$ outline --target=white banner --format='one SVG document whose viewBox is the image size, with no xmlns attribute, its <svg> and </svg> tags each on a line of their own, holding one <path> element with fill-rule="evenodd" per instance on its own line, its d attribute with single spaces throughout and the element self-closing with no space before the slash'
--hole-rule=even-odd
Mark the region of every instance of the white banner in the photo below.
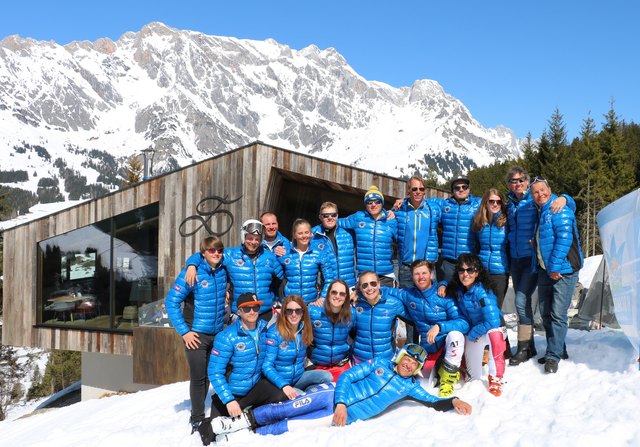
<svg viewBox="0 0 640 447">
<path fill-rule="evenodd" d="M 640 195 L 640 189 L 617 200 L 603 209 L 597 217 L 601 240 L 610 280 L 610 285 L 615 307 L 615 315 L 625 334 L 640 355 L 640 338 L 638 329 L 640 325 Z"/>
</svg>

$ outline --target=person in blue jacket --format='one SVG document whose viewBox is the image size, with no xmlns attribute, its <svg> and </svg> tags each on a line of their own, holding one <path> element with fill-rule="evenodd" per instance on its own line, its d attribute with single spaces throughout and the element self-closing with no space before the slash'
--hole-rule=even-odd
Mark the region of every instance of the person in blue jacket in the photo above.
<svg viewBox="0 0 640 447">
<path fill-rule="evenodd" d="M 260 317 L 268 322 L 273 316 L 272 307 L 277 299 L 277 290 L 284 277 L 282 267 L 275 255 L 260 244 L 264 233 L 264 227 L 260 221 L 253 219 L 249 219 L 242 224 L 241 231 L 241 237 L 242 245 L 236 247 L 226 248 L 224 253 L 225 265 L 232 286 L 233 298 L 231 305 L 231 311 L 237 313 L 237 300 L 242 293 L 251 293 L 257 295 L 261 302 Z M 194 254 L 187 261 L 188 268 L 187 279 L 196 277 L 196 267 L 201 261 L 198 254 Z"/>
<path fill-rule="evenodd" d="M 501 326 L 501 312 L 498 307 L 495 295 L 488 285 L 487 274 L 478 256 L 473 254 L 464 254 L 459 257 L 456 267 L 457 274 L 449 293 L 457 299 L 458 307 L 461 315 L 468 321 L 470 328 L 466 335 L 464 353 L 466 369 L 469 380 L 478 380 L 482 378 L 483 361 L 485 346 L 489 345 L 489 373 L 488 380 L 490 393 L 496 396 L 501 396 L 505 363 L 504 357 L 506 333 Z"/>
<path fill-rule="evenodd" d="M 291 247 L 291 242 L 279 232 L 279 225 L 277 217 L 273 212 L 268 211 L 261 214 L 259 219 L 264 226 L 264 236 L 262 242 L 263 246 L 276 255 L 280 256 L 288 252 Z"/>
<path fill-rule="evenodd" d="M 451 182 L 452 197 L 445 200 L 437 199 L 440 204 L 442 232 L 441 263 L 442 275 L 437 276 L 450 284 L 455 277 L 455 267 L 458 257 L 465 253 L 476 253 L 476 239 L 472 231 L 472 219 L 480 205 L 480 198 L 470 195 L 470 183 L 467 177 L 456 177 Z"/>
<path fill-rule="evenodd" d="M 337 226 L 337 220 L 339 215 L 337 204 L 330 202 L 325 202 L 320 205 L 319 217 L 321 224 L 312 228 L 313 238 L 311 244 L 322 250 L 327 251 L 332 262 L 336 273 L 336 278 L 344 280 L 350 288 L 354 288 L 356 283 L 355 268 L 355 250 L 353 230 L 347 230 Z"/>
<path fill-rule="evenodd" d="M 313 331 L 314 341 L 309 350 L 308 357 L 314 368 L 331 372 L 334 382 L 345 371 L 350 368 L 351 350 L 350 333 L 355 326 L 355 314 L 352 310 L 349 298 L 349 286 L 345 281 L 338 279 L 329 284 L 327 295 L 324 303 L 320 306 L 309 306 L 309 315 Z"/>
<path fill-rule="evenodd" d="M 218 439 L 230 440 L 234 432 L 252 430 L 261 435 L 280 434 L 289 431 L 300 431 L 316 426 L 342 426 L 377 416 L 393 404 L 407 399 L 439 411 L 454 411 L 459 414 L 468 415 L 472 413 L 472 406 L 456 397 L 440 399 L 428 393 L 421 385 L 416 376 L 421 369 L 426 357 L 426 352 L 417 344 L 408 344 L 400 350 L 394 359 L 376 359 L 356 366 L 343 374 L 334 388 L 327 384 L 320 385 L 295 399 L 284 403 L 266 405 L 249 410 L 241 417 L 234 420 L 230 418 L 220 418 L 212 421 L 212 432 L 219 435 Z"/>
<path fill-rule="evenodd" d="M 357 212 L 345 218 L 338 219 L 338 227 L 353 230 L 355 234 L 356 246 L 356 268 L 359 276 L 365 271 L 372 271 L 379 275 L 383 285 L 395 287 L 395 278 L 393 260 L 393 243 L 397 237 L 397 219 L 389 219 L 387 211 L 383 209 L 384 197 L 376 186 L 371 186 L 364 196 L 365 210 Z"/>
<path fill-rule="evenodd" d="M 398 289 L 381 286 L 378 275 L 370 271 L 365 271 L 360 276 L 357 287 L 358 291 L 358 300 L 355 305 L 356 323 L 353 357 L 355 364 L 378 357 L 388 359 L 392 358 L 395 351 L 394 340 L 398 316 L 407 317 Z"/>
<path fill-rule="evenodd" d="M 316 370 L 305 371 L 305 360 L 307 349 L 313 342 L 313 335 L 307 307 L 303 299 L 298 295 L 293 294 L 286 297 L 282 306 L 282 313 L 278 318 L 275 324 L 271 326 L 267 332 L 266 347 L 266 356 L 262 368 L 263 374 L 270 382 L 283 391 L 289 399 L 294 399 L 302 391 L 313 385 L 332 381 L 332 375 L 328 371 Z"/>
<path fill-rule="evenodd" d="M 565 342 L 568 326 L 567 311 L 578 280 L 579 271 L 584 264 L 574 212 L 566 207 L 559 213 L 551 213 L 551 203 L 557 198 L 552 192 L 547 180 L 541 177 L 537 177 L 531 182 L 530 191 L 539 213 L 538 227 L 535 233 L 532 260 L 538 271 L 538 290 L 540 309 L 547 342 L 547 348 L 544 358 L 544 369 L 546 373 L 557 373 L 558 364 L 566 352 Z"/>
<path fill-rule="evenodd" d="M 307 220 L 298 218 L 294 222 L 292 229 L 293 244 L 287 253 L 277 258 L 283 269 L 286 280 L 284 290 L 285 295 L 296 294 L 301 296 L 307 304 L 316 302 L 320 296 L 324 298 L 329 283 L 335 278 L 334 264 L 328 252 L 315 245 L 310 244 L 312 236 L 311 227 Z"/>
<path fill-rule="evenodd" d="M 401 296 L 409 319 L 413 321 L 419 333 L 420 344 L 425 350 L 429 357 L 424 369 L 429 369 L 430 382 L 436 372 L 435 363 L 442 357 L 441 365 L 437 371 L 439 378 L 439 397 L 450 397 L 454 392 L 454 387 L 459 379 L 459 371 L 464 350 L 465 340 L 464 334 L 469 330 L 469 324 L 459 313 L 455 300 L 445 296 L 446 290 L 443 283 L 439 285 L 432 285 L 432 275 L 434 264 L 425 260 L 416 260 L 411 265 L 413 287 L 402 289 Z"/>
<path fill-rule="evenodd" d="M 234 417 L 240 416 L 247 406 L 254 406 L 287 400 L 286 394 L 262 376 L 262 367 L 266 352 L 266 341 L 267 323 L 259 318 L 259 310 L 262 303 L 257 298 L 255 294 L 243 293 L 237 300 L 239 318 L 220 333 L 216 338 L 211 353 L 208 369 L 209 378 L 215 394 L 212 396 L 211 419 L 222 415 Z M 199 431 L 206 430 L 206 420 L 199 426 Z"/>
<path fill-rule="evenodd" d="M 529 190 L 530 177 L 525 169 L 519 166 L 514 166 L 508 172 L 506 178 L 507 187 L 510 191 L 507 195 L 508 232 L 510 263 L 510 272 L 515 294 L 515 304 L 518 317 L 518 342 L 517 351 L 509 361 L 510 366 L 515 366 L 528 360 L 537 354 L 535 347 L 533 334 L 534 310 L 536 306 L 532 299 L 538 280 L 537 272 L 532 267 L 531 263 L 533 238 L 538 221 L 538 212 Z M 566 205 L 575 212 L 575 202 L 569 195 L 563 195 L 553 200 L 550 207 L 552 214 L 562 211 Z"/>
<path fill-rule="evenodd" d="M 224 329 L 225 304 L 227 297 L 227 274 L 223 264 L 223 255 L 224 245 L 219 238 L 214 236 L 203 239 L 200 243 L 200 255 L 203 261 L 198 268 L 198 281 L 190 287 L 185 280 L 186 268 L 182 270 L 174 282 L 165 299 L 164 306 L 172 325 L 183 339 L 185 346 L 185 352 L 190 372 L 190 384 L 189 389 L 191 405 L 191 417 L 192 433 L 196 430 L 205 417 L 205 401 L 209 386 L 207 371 L 211 349 L 216 335 Z"/>
</svg>

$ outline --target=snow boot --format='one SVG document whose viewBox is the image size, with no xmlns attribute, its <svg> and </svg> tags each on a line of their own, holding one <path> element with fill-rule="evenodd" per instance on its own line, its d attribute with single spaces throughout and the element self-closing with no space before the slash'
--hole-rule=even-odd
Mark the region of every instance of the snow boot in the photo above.
<svg viewBox="0 0 640 447">
<path fill-rule="evenodd" d="M 451 397 L 454 393 L 454 386 L 458 383 L 460 376 L 459 368 L 451 365 L 444 361 L 438 372 L 440 378 L 440 382 L 439 397 L 444 398 Z"/>
<path fill-rule="evenodd" d="M 240 430 L 247 429 L 252 427 L 252 425 L 247 414 L 243 412 L 240 416 L 234 418 L 230 417 L 221 416 L 215 418 L 211 420 L 211 424 L 213 432 L 217 435 L 235 432 Z"/>
<path fill-rule="evenodd" d="M 245 428 L 234 432 L 217 435 L 215 440 L 217 444 L 218 443 L 225 442 L 229 442 L 236 439 L 240 434 L 241 434 L 252 431 L 248 428 Z"/>
<path fill-rule="evenodd" d="M 502 378 L 494 377 L 493 378 L 490 374 L 488 377 L 489 387 L 488 389 L 491 394 L 497 397 L 501 395 L 502 393 L 503 382 Z"/>
<path fill-rule="evenodd" d="M 530 349 L 532 341 L 532 325 L 518 325 L 518 337 L 517 352 L 513 355 L 509 361 L 509 366 L 516 366 L 530 359 L 532 356 Z"/>
</svg>

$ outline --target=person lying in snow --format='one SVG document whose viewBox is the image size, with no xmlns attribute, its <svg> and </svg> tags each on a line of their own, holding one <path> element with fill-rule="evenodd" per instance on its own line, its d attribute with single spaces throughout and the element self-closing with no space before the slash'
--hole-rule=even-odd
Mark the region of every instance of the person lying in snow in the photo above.
<svg viewBox="0 0 640 447">
<path fill-rule="evenodd" d="M 355 366 L 341 375 L 335 387 L 331 384 L 318 385 L 295 399 L 279 403 L 263 405 L 243 412 L 238 418 L 218 417 L 201 426 L 200 432 L 204 446 L 214 440 L 219 441 L 227 440 L 235 433 L 250 430 L 262 435 L 277 434 L 319 426 L 343 426 L 359 420 L 366 420 L 381 413 L 395 402 L 406 399 L 415 401 L 439 411 L 455 410 L 458 414 L 467 415 L 472 411 L 471 405 L 455 397 L 440 399 L 428 393 L 420 384 L 416 376 L 422 367 L 427 355 L 424 349 L 416 344 L 407 344 L 392 360 L 380 358 L 365 362 Z"/>
</svg>

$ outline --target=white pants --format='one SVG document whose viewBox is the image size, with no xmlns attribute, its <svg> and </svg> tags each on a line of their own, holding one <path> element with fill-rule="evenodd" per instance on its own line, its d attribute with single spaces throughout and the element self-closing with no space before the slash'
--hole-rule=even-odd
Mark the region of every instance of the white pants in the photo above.
<svg viewBox="0 0 640 447">
<path fill-rule="evenodd" d="M 502 347 L 502 352 L 494 352 L 494 348 L 490 339 L 492 333 L 496 333 L 493 337 L 499 334 L 501 339 L 503 337 L 502 328 L 494 328 L 474 341 L 469 340 L 466 336 L 464 351 L 465 362 L 469 380 L 477 380 L 482 379 L 482 364 L 485 347 L 489 345 L 489 357 L 488 362 L 489 370 L 489 374 L 495 377 L 502 377 L 504 372 L 504 362 L 503 358 L 504 344 Z M 496 357 L 502 358 L 502 365 L 496 365 Z"/>
</svg>

